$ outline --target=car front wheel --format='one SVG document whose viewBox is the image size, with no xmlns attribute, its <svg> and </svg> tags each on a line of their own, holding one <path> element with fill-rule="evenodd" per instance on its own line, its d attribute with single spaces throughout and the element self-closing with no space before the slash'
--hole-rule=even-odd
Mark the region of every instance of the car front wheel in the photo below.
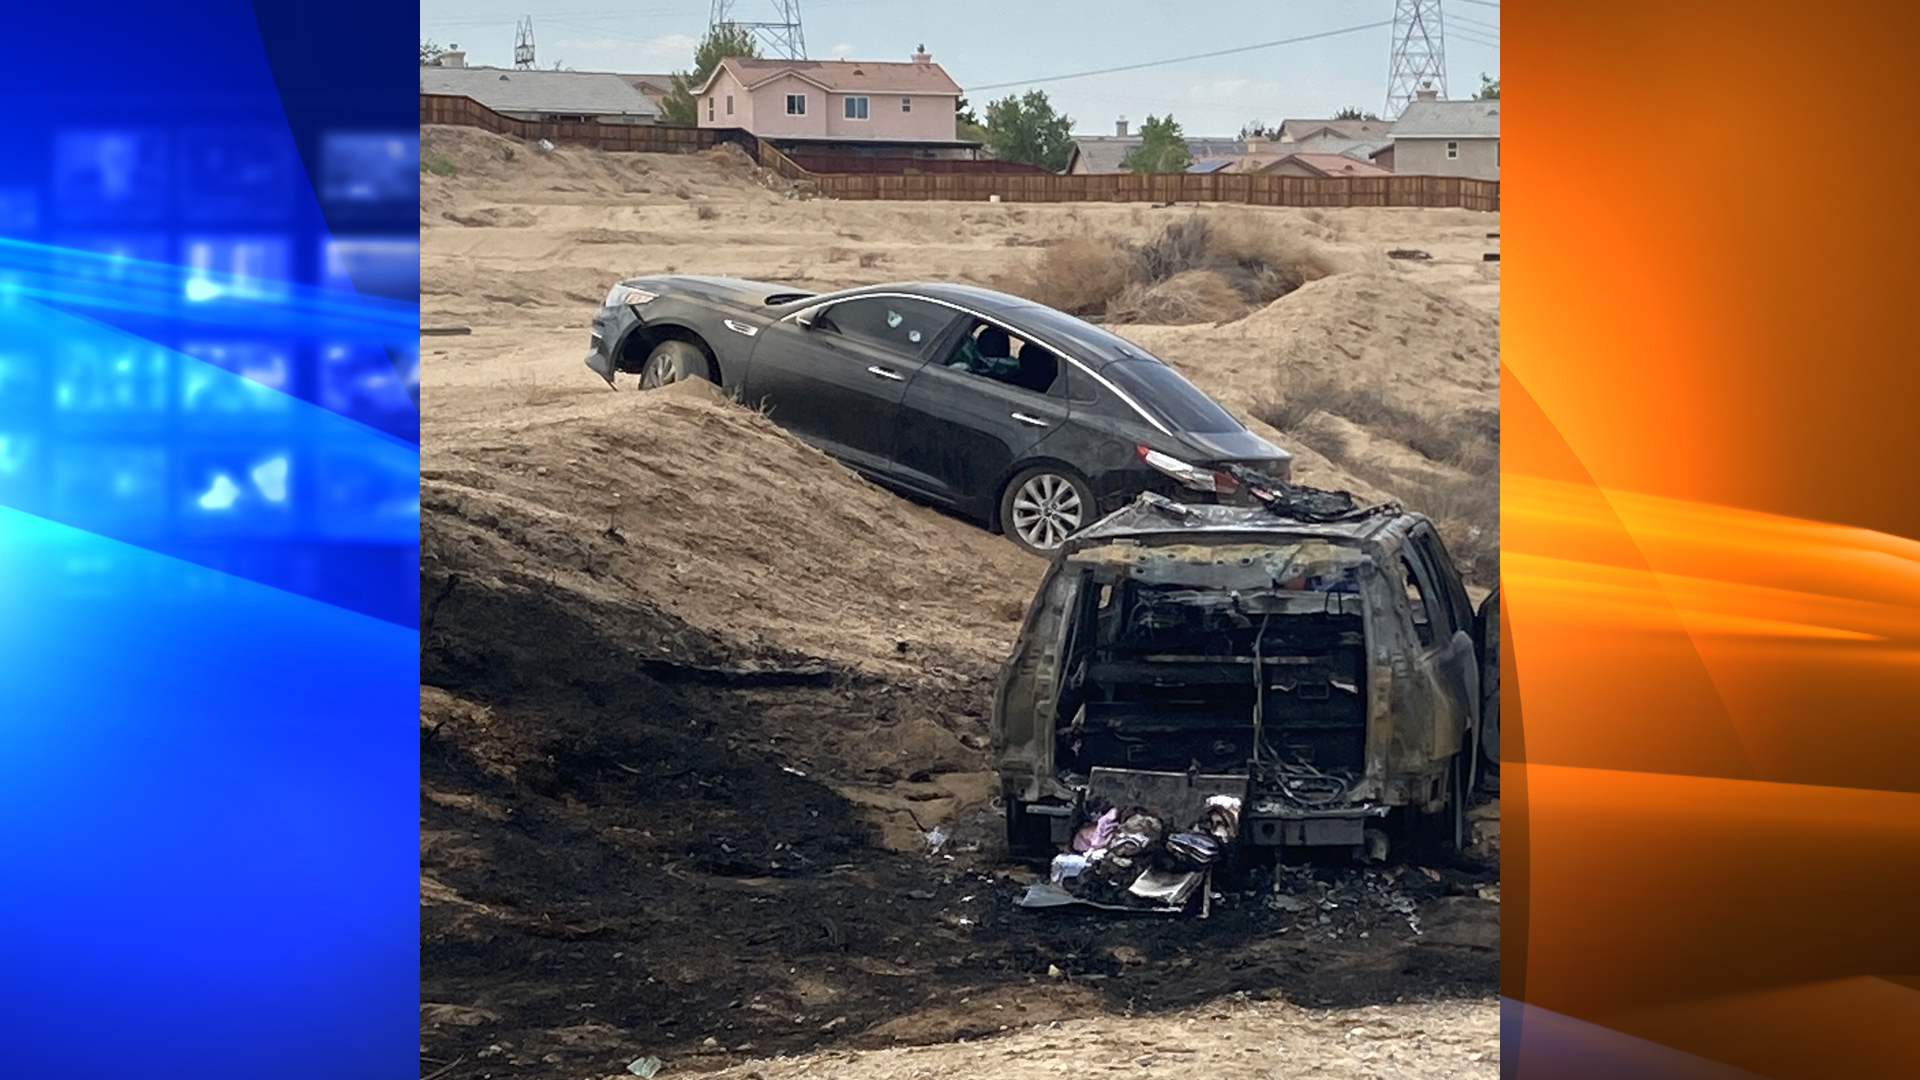
<svg viewBox="0 0 1920 1080">
<path fill-rule="evenodd" d="M 1075 472 L 1055 466 L 1039 466 L 1020 472 L 1006 487 L 1000 507 L 1001 526 L 1006 535 L 1026 550 L 1042 556 L 1050 556 L 1064 541 L 1091 521 L 1095 515 L 1095 500 L 1089 484 Z"/>
<path fill-rule="evenodd" d="M 707 370 L 705 358 L 698 348 L 686 341 L 670 340 L 659 343 L 650 353 L 642 368 L 639 388 L 643 390 L 653 389 L 694 376 L 705 377 Z"/>
</svg>

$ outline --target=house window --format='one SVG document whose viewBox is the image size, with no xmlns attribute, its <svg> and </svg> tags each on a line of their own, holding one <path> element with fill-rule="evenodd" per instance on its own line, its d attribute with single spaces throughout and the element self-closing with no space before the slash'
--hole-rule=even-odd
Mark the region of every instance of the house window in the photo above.
<svg viewBox="0 0 1920 1080">
<path fill-rule="evenodd" d="M 725 113 L 730 116 L 734 114 L 734 96 L 730 94 L 725 97 Z"/>
<path fill-rule="evenodd" d="M 714 97 L 709 97 L 707 104 L 707 117 L 709 121 L 715 120 L 714 109 Z"/>
<path fill-rule="evenodd" d="M 792 116 L 802 116 L 806 114 L 806 94 L 788 94 L 786 98 L 786 114 Z"/>
<path fill-rule="evenodd" d="M 861 120 L 868 119 L 869 111 L 869 98 L 865 96 L 850 96 L 845 99 L 845 118 Z"/>
<path fill-rule="evenodd" d="M 911 97 L 902 97 L 901 102 L 901 111 L 904 113 L 911 113 L 912 101 Z"/>
<path fill-rule="evenodd" d="M 1446 158 L 1451 161 L 1459 158 L 1459 143 L 1456 141 L 1448 141 L 1446 145 Z"/>
</svg>

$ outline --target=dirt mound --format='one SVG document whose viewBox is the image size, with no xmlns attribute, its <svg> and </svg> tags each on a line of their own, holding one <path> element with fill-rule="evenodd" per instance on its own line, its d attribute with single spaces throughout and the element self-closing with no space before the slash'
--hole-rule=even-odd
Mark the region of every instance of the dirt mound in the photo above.
<svg viewBox="0 0 1920 1080">
<path fill-rule="evenodd" d="M 1305 369 L 1380 386 L 1398 406 L 1439 411 L 1454 407 L 1498 407 L 1499 322 L 1495 314 L 1389 273 L 1359 272 L 1334 275 L 1312 283 L 1247 318 L 1233 328 L 1241 337 L 1274 343 L 1271 359 L 1276 371 Z"/>
<path fill-rule="evenodd" d="M 1308 483 L 1350 489 L 1367 498 L 1394 498 L 1435 518 L 1452 553 L 1476 586 L 1491 587 L 1498 573 L 1498 390 L 1499 336 L 1497 315 L 1456 297 L 1423 287 L 1392 271 L 1357 270 L 1313 280 L 1245 318 L 1212 328 L 1128 326 L 1114 328 L 1171 363 L 1257 431 L 1296 453 L 1296 476 Z"/>
<path fill-rule="evenodd" d="M 577 599 L 608 639 L 702 663 L 823 661 L 873 674 L 939 679 L 954 669 L 990 671 L 1007 649 L 1044 564 L 977 526 L 901 500 L 789 435 L 753 411 L 702 393 L 692 384 L 665 393 L 591 393 L 506 419 L 440 430 L 425 448 L 422 475 L 424 564 L 438 577 L 459 577 L 466 587 L 495 582 Z M 666 640 L 623 615 L 631 609 L 662 613 L 702 636 Z"/>
<path fill-rule="evenodd" d="M 581 203 L 613 199 L 635 206 L 711 201 L 717 198 L 773 201 L 779 197 L 767 190 L 767 175 L 737 150 L 690 154 L 619 154 L 568 146 L 545 149 L 537 143 L 458 126 L 426 126 L 421 129 L 422 224 L 446 220 L 468 227 L 529 227 L 539 222 L 538 206 L 572 207 Z M 502 207 L 475 207 L 475 201 L 510 198 L 522 204 L 519 214 Z"/>
<path fill-rule="evenodd" d="M 1045 564 L 977 526 L 898 499 L 697 380 L 658 392 L 568 395 L 503 420 L 437 425 L 426 445 L 422 469 L 423 679 L 444 687 L 533 685 L 556 669 L 591 684 L 639 670 L 661 680 L 736 688 L 780 686 L 784 693 L 760 700 L 742 737 L 763 738 L 793 767 L 817 774 L 862 808 L 889 847 L 918 848 L 926 832 L 988 802 L 994 791 L 985 756 L 990 679 L 1010 644 Z M 791 688 L 817 689 L 794 713 Z"/>
</svg>

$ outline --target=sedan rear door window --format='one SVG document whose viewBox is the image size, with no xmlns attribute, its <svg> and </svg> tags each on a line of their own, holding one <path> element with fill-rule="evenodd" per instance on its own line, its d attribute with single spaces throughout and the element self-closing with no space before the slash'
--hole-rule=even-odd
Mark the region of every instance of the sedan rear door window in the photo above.
<svg viewBox="0 0 1920 1080">
<path fill-rule="evenodd" d="M 1244 427 L 1222 408 L 1186 380 L 1176 371 L 1158 360 L 1140 359 L 1122 359 L 1109 364 L 1099 372 L 1129 397 L 1174 430 L 1203 434 L 1214 434 L 1244 431 Z"/>
<path fill-rule="evenodd" d="M 816 328 L 891 350 L 902 356 L 917 359 L 924 358 L 942 332 L 957 315 L 952 309 L 929 301 L 898 297 L 860 297 L 834 304 L 813 317 Z"/>
<path fill-rule="evenodd" d="M 1061 393 L 1064 381 L 1061 377 L 1063 365 L 1058 355 L 1043 345 L 1017 336 L 994 324 L 976 318 L 971 328 L 959 338 L 943 361 L 946 367 L 1039 394 Z"/>
</svg>

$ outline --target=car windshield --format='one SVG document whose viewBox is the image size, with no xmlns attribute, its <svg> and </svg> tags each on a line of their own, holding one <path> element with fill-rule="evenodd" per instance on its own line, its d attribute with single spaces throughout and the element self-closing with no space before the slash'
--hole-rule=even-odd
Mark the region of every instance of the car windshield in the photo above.
<svg viewBox="0 0 1920 1080">
<path fill-rule="evenodd" d="M 1106 366 L 1101 373 L 1130 397 L 1173 429 L 1200 434 L 1213 434 L 1243 431 L 1244 426 L 1165 363 L 1149 359 L 1122 359 Z"/>
</svg>

